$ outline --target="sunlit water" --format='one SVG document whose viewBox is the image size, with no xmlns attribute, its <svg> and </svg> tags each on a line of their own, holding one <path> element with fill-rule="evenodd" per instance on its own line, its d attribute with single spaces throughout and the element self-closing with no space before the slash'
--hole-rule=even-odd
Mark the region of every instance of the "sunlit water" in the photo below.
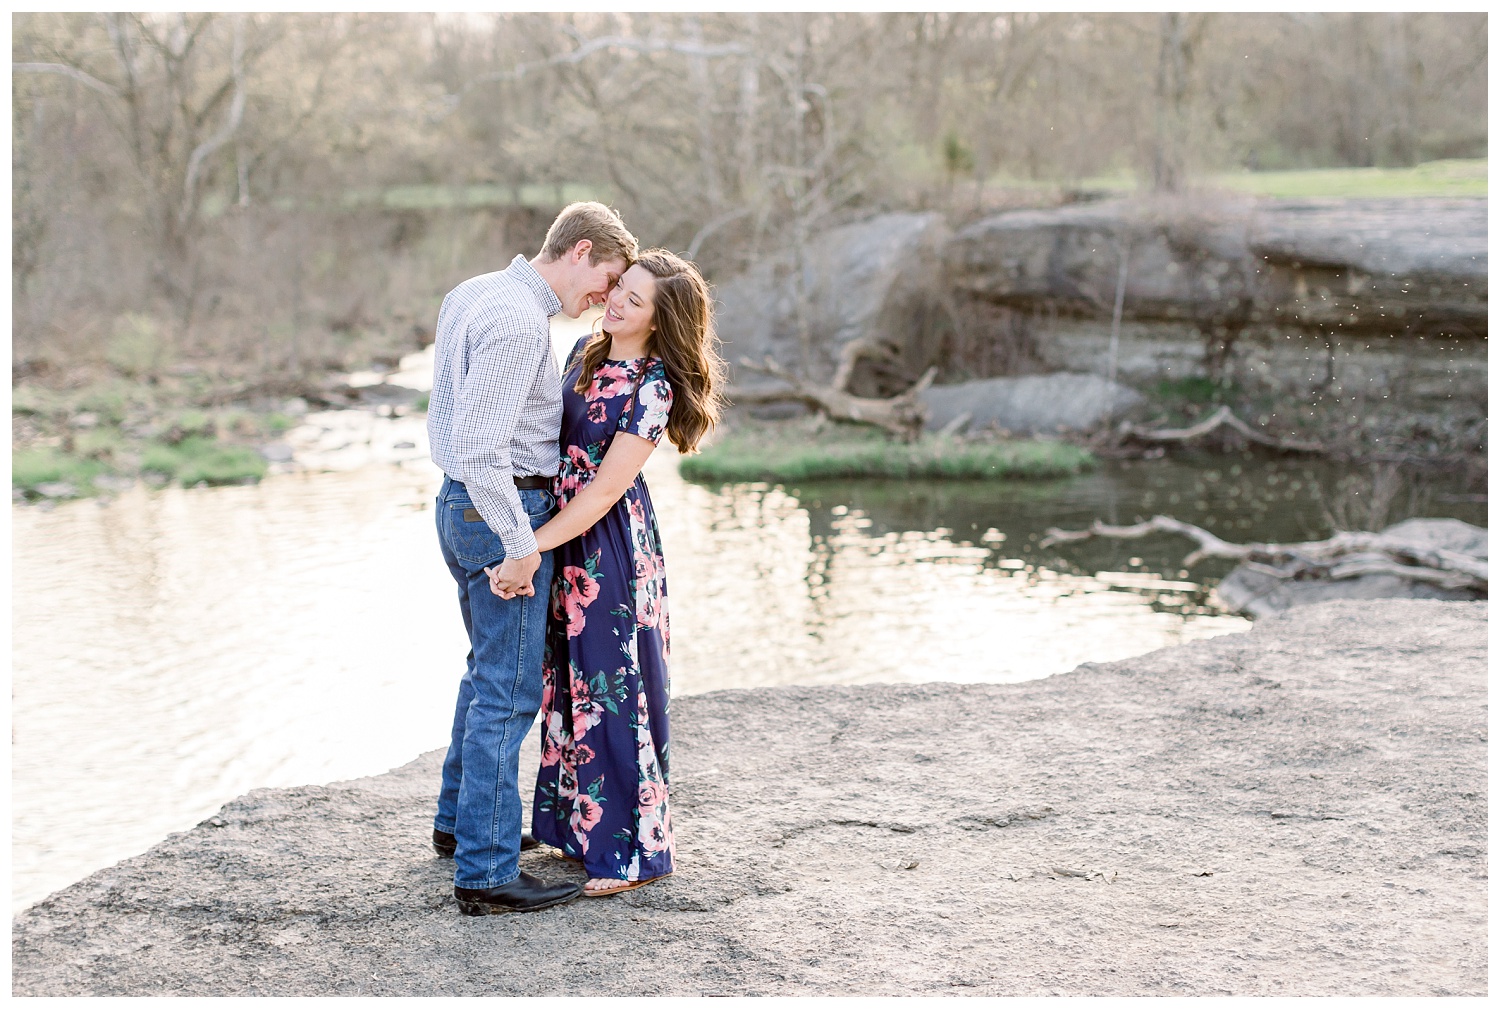
<svg viewBox="0 0 1500 1009">
<path fill-rule="evenodd" d="M 310 417 L 298 443 L 334 471 L 280 474 L 254 486 L 152 491 L 140 486 L 112 501 L 13 508 L 13 909 L 188 827 L 248 788 L 321 782 L 377 773 L 443 744 L 467 647 L 447 571 L 438 557 L 431 504 L 441 477 L 427 460 L 421 420 L 350 412 Z M 684 483 L 669 452 L 658 452 L 645 471 L 662 527 L 672 613 L 674 694 L 785 684 L 947 681 L 1015 682 L 1249 627 L 1243 619 L 1218 614 L 1202 584 L 1176 569 L 1188 545 L 1169 541 L 1097 542 L 1042 552 L 1036 545 L 1045 527 L 1169 511 L 1238 538 L 1297 538 L 1325 533 L 1308 497 L 1308 473 L 1257 470 L 1254 496 L 1244 474 L 1155 464 L 1120 467 L 1057 484 L 842 483 L 786 488 L 752 485 L 718 488 Z"/>
</svg>

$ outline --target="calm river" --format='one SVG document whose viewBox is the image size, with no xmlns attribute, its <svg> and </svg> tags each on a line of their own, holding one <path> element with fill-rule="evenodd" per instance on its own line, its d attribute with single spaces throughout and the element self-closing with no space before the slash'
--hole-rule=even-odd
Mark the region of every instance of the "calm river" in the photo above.
<svg viewBox="0 0 1500 1009">
<path fill-rule="evenodd" d="M 13 508 L 13 910 L 188 827 L 250 788 L 323 782 L 377 773 L 443 744 L 467 647 L 448 575 L 437 554 L 431 504 L 441 477 L 427 460 L 421 420 L 348 412 L 309 416 L 301 446 L 331 463 L 332 471 L 275 474 L 257 486 L 129 491 L 113 501 Z M 1010 682 L 1065 672 L 1082 662 L 1117 659 L 1193 639 L 1246 630 L 1248 621 L 1216 613 L 1201 580 L 1223 570 L 1178 571 L 1189 544 L 1163 539 L 1036 549 L 1043 529 L 1168 512 L 1236 539 L 1302 538 L 1327 533 L 1312 492 L 1320 474 L 1293 466 L 1153 463 L 1115 464 L 1074 480 L 1041 484 L 826 484 L 804 487 L 706 487 L 683 482 L 669 453 L 658 452 L 646 470 L 662 527 L 673 623 L 673 689 L 677 694 L 770 685 L 941 680 Z M 1443 512 L 1483 524 L 1483 505 Z"/>
</svg>

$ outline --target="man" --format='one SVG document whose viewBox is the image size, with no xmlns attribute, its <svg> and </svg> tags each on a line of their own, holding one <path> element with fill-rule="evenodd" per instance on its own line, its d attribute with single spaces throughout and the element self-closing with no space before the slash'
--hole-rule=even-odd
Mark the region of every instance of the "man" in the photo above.
<svg viewBox="0 0 1500 1009">
<path fill-rule="evenodd" d="M 561 310 L 572 318 L 601 302 L 638 252 L 637 242 L 613 211 L 599 203 L 575 203 L 564 209 L 551 226 L 541 252 L 529 262 L 519 254 L 505 270 L 469 279 L 447 295 L 439 312 L 428 429 L 433 461 L 445 472 L 436 517 L 443 557 L 458 585 L 460 606 L 471 646 L 460 687 L 433 831 L 434 849 L 455 859 L 454 894 L 465 915 L 537 910 L 570 901 L 582 892 L 575 883 L 550 884 L 519 869 L 522 807 L 518 787 L 518 752 L 542 702 L 541 663 L 553 558 L 539 553 L 533 533 L 556 509 L 550 485 L 559 468 L 558 438 L 561 419 L 561 379 L 550 341 L 549 318 Z M 498 564 L 497 585 L 516 595 L 508 600 L 492 592 L 487 569 Z"/>
</svg>

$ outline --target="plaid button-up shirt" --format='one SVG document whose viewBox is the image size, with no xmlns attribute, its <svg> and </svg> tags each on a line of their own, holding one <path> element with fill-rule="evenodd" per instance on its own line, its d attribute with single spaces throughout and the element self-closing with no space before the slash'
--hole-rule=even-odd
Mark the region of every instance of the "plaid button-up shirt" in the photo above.
<svg viewBox="0 0 1500 1009">
<path fill-rule="evenodd" d="M 518 255 L 505 270 L 472 278 L 448 293 L 441 306 L 437 322 L 433 386 L 429 402 L 428 433 L 433 461 L 451 478 L 464 484 L 481 517 L 499 537 L 509 557 L 524 557 L 538 548 L 512 477 L 520 475 L 556 476 L 559 466 L 558 441 L 562 410 L 561 379 L 550 343 L 549 318 L 562 309 L 558 297 L 523 255 Z"/>
</svg>

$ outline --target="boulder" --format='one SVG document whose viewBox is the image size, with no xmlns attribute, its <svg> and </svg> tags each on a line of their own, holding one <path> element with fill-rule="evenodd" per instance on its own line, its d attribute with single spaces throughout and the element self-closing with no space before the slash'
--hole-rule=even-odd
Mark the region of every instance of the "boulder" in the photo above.
<svg viewBox="0 0 1500 1009">
<path fill-rule="evenodd" d="M 920 396 L 929 413 L 928 428 L 937 431 L 956 423 L 958 430 L 994 427 L 1021 435 L 1062 430 L 1084 431 L 1108 421 L 1145 400 L 1132 389 L 1097 375 L 1066 373 L 993 378 L 952 385 L 930 387 Z M 968 421 L 958 420 L 967 413 Z"/>
<path fill-rule="evenodd" d="M 1054 209 L 1005 212 L 976 222 L 957 233 L 944 249 L 945 270 L 958 296 L 993 306 L 1030 310 L 1041 308 L 1107 319 L 1112 312 L 1122 257 L 1129 251 L 1123 310 L 1127 319 L 1187 322 L 1202 326 L 1269 324 L 1353 333 L 1482 336 L 1487 335 L 1487 199 L 1280 200 L 1231 197 L 1166 200 L 1115 199 Z"/>
<path fill-rule="evenodd" d="M 1337 599 L 1425 599 L 1470 600 L 1486 597 L 1472 589 L 1454 589 L 1413 581 L 1391 574 L 1374 574 L 1339 580 L 1297 580 L 1278 578 L 1260 565 L 1240 565 L 1215 588 L 1221 606 L 1253 618 L 1264 618 L 1296 607 Z M 1446 550 L 1487 561 L 1487 530 L 1457 520 L 1416 518 L 1388 527 L 1381 536 L 1394 543 L 1422 550 Z"/>
<path fill-rule="evenodd" d="M 936 353 L 933 319 L 942 314 L 939 247 L 947 235 L 941 216 L 935 213 L 895 213 L 832 229 L 815 237 L 806 247 L 801 275 L 808 345 L 804 348 L 799 330 L 793 259 L 789 254 L 762 262 L 750 270 L 716 284 L 716 327 L 739 388 L 773 384 L 737 366 L 743 357 L 758 361 L 770 356 L 814 383 L 831 382 L 846 344 L 862 338 L 890 350 L 889 379 L 872 366 L 858 366 L 847 390 L 854 395 L 889 396 L 912 384 Z"/>
</svg>

